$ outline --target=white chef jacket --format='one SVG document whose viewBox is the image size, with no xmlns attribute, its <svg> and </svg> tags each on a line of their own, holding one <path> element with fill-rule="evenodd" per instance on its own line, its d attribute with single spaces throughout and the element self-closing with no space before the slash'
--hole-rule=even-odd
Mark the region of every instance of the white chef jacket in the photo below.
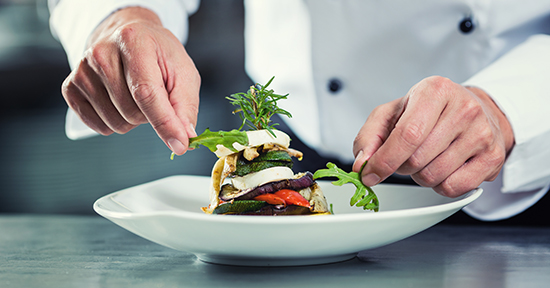
<svg viewBox="0 0 550 288">
<path fill-rule="evenodd" d="M 550 124 L 546 117 L 550 104 L 550 1 L 530 0 L 525 1 L 425 0 L 419 1 L 397 0 L 380 1 L 370 0 L 335 1 L 329 0 L 245 0 L 245 69 L 254 82 L 265 83 L 273 76 L 277 76 L 271 87 L 279 93 L 290 93 L 290 97 L 279 104 L 291 112 L 294 118 L 284 120 L 302 140 L 325 156 L 337 157 L 343 161 L 353 161 L 352 144 L 356 134 L 373 108 L 405 95 L 412 86 L 427 76 L 436 75 L 447 77 L 456 82 L 481 88 L 489 94 L 509 119 L 517 142 L 496 181 L 481 184 L 485 191 L 480 198 L 464 209 L 471 216 L 484 220 L 504 219 L 520 213 L 538 201 L 550 187 Z M 123 0 L 65 0 L 52 2 L 51 29 L 66 49 L 71 67 L 77 66 L 83 54 L 86 40 L 94 28 L 113 11 L 128 6 L 143 6 L 156 12 L 165 26 L 184 43 L 187 35 L 187 17 L 198 8 L 198 0 Z M 94 134 L 69 110 L 67 117 L 66 131 L 70 139 L 77 139 Z M 461 31 L 459 25 L 469 18 L 474 29 Z"/>
</svg>

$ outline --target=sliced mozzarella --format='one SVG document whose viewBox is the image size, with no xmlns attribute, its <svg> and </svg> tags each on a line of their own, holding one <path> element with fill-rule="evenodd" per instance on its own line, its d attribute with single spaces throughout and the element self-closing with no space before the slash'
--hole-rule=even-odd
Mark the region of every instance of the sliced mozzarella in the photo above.
<svg viewBox="0 0 550 288">
<path fill-rule="evenodd" d="M 236 189 L 242 190 L 256 187 L 267 183 L 286 179 L 293 178 L 294 174 L 290 168 L 286 167 L 279 166 L 262 170 L 257 172 L 251 173 L 241 177 L 235 177 L 231 179 L 232 184 Z"/>
<path fill-rule="evenodd" d="M 279 145 L 283 147 L 288 148 L 290 144 L 290 137 L 285 133 L 281 131 L 277 130 L 272 130 L 276 137 L 275 137 L 267 130 L 258 130 L 254 131 L 247 131 L 246 133 L 248 137 L 248 145 L 244 146 L 236 142 L 231 146 L 237 151 L 233 151 L 224 146 L 220 144 L 216 146 L 217 150 L 214 152 L 216 156 L 220 158 L 243 150 L 249 147 L 256 147 L 264 144 L 271 143 Z"/>
<path fill-rule="evenodd" d="M 249 146 L 254 147 L 262 145 L 266 143 L 274 143 L 284 147 L 288 148 L 290 144 L 290 137 L 285 133 L 281 131 L 277 130 L 273 130 L 275 137 L 267 130 L 258 130 L 256 131 L 247 131 L 247 135 L 249 139 Z"/>
<path fill-rule="evenodd" d="M 234 151 L 228 148 L 221 144 L 217 144 L 216 146 L 217 150 L 214 152 L 217 157 L 220 158 L 221 158 L 228 155 L 235 153 Z"/>
</svg>

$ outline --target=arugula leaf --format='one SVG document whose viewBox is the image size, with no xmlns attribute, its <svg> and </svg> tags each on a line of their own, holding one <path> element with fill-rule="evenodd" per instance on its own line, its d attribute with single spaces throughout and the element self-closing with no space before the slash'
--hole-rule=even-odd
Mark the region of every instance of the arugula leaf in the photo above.
<svg viewBox="0 0 550 288">
<path fill-rule="evenodd" d="M 343 170 L 330 162 L 326 164 L 328 169 L 319 169 L 314 173 L 313 178 L 316 179 L 326 177 L 336 177 L 340 179 L 332 182 L 333 185 L 342 186 L 343 184 L 350 183 L 354 184 L 356 188 L 355 194 L 351 197 L 350 204 L 352 206 L 363 207 L 364 210 L 372 210 L 378 213 L 379 207 L 379 202 L 377 197 L 373 190 L 369 187 L 364 185 L 361 181 L 360 174 L 356 172 L 352 172 L 348 173 Z"/>
<path fill-rule="evenodd" d="M 248 146 L 248 137 L 246 132 L 237 130 L 236 129 L 229 131 L 220 131 L 212 132 L 207 128 L 204 132 L 196 137 L 190 138 L 189 147 L 192 148 L 197 148 L 202 145 L 208 148 L 212 152 L 218 151 L 218 145 L 222 145 L 232 151 L 237 152 L 237 151 L 233 146 L 234 143 L 238 143 L 244 146 Z"/>
</svg>

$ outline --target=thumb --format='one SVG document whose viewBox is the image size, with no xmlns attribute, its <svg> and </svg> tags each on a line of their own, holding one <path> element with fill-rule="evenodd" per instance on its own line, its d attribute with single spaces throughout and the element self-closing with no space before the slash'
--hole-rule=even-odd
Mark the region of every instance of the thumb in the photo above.
<svg viewBox="0 0 550 288">
<path fill-rule="evenodd" d="M 353 147 L 353 152 L 355 156 L 355 160 L 352 167 L 352 170 L 359 173 L 365 164 L 372 156 L 383 144 L 390 134 L 404 109 L 405 103 L 405 98 L 401 98 L 379 106 L 375 108 L 359 131 L 355 139 Z"/>
</svg>

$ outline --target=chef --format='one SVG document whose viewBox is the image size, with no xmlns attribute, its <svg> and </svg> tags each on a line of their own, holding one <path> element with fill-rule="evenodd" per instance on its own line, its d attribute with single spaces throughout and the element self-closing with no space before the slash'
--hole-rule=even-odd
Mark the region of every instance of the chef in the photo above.
<svg viewBox="0 0 550 288">
<path fill-rule="evenodd" d="M 245 5 L 245 31 L 246 71 L 255 82 L 266 83 L 274 74 L 277 78 L 270 87 L 279 92 L 292 95 L 280 105 L 294 115 L 285 122 L 302 141 L 323 155 L 351 163 L 355 172 L 368 160 L 362 172 L 362 180 L 367 185 L 376 185 L 394 173 L 408 175 L 419 184 L 446 196 L 457 197 L 478 186 L 484 189 L 483 196 L 464 209 L 469 215 L 482 220 L 505 219 L 522 212 L 544 196 L 550 185 L 550 123 L 545 117 L 550 101 L 550 1 L 531 0 L 525 1 L 426 0 L 352 1 L 246 0 Z M 198 2 L 190 0 L 94 0 L 50 1 L 52 30 L 66 50 L 72 71 L 63 84 L 63 95 L 70 108 L 67 116 L 66 131 L 69 138 L 78 139 L 97 134 L 125 133 L 143 123 L 150 123 L 167 146 L 179 156 L 186 152 L 189 138 L 194 136 L 198 110 L 200 77 L 184 46 L 187 33 L 187 17 L 198 9 Z"/>
</svg>

